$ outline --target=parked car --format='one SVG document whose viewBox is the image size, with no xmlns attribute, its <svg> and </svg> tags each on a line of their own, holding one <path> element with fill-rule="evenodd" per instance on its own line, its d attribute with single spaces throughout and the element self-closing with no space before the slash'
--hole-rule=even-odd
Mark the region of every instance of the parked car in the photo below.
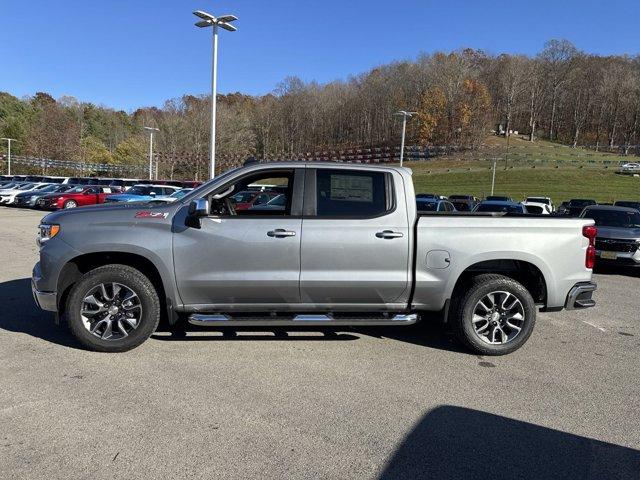
<svg viewBox="0 0 640 480">
<path fill-rule="evenodd" d="M 640 201 L 628 201 L 622 200 L 624 201 L 615 201 L 614 206 L 624 207 L 636 209 L 636 210 L 640 210 Z"/>
<path fill-rule="evenodd" d="M 490 195 L 485 198 L 485 201 L 492 201 L 509 202 L 513 202 L 512 198 L 508 196 L 494 195 Z"/>
<path fill-rule="evenodd" d="M 418 193 L 417 195 L 416 193 L 416 198 L 427 199 L 433 199 L 442 200 L 447 199 L 447 197 L 443 195 L 428 193 Z"/>
<path fill-rule="evenodd" d="M 265 211 L 272 212 L 285 211 L 287 204 L 287 194 L 279 194 L 271 199 L 265 204 L 253 205 L 247 210 L 251 212 L 260 211 Z"/>
<path fill-rule="evenodd" d="M 586 207 L 581 214 L 580 218 L 593 219 L 597 228 L 597 234 L 595 242 L 596 254 L 599 263 L 611 263 L 619 265 L 640 266 L 640 212 L 633 208 L 597 205 Z"/>
<path fill-rule="evenodd" d="M 36 200 L 36 207 L 44 209 L 70 209 L 83 206 L 99 204 L 104 203 L 105 199 L 113 193 L 111 188 L 102 186 L 91 185 L 89 186 L 79 186 L 71 189 L 65 192 L 45 195 Z"/>
<path fill-rule="evenodd" d="M 504 201 L 486 200 L 481 202 L 474 208 L 473 213 L 497 213 L 522 214 L 528 213 L 526 209 L 521 203 L 510 201 Z"/>
<path fill-rule="evenodd" d="M 565 215 L 576 217 L 580 216 L 585 207 L 592 205 L 596 205 L 598 203 L 592 199 L 571 199 L 568 204 L 565 210 Z"/>
<path fill-rule="evenodd" d="M 475 206 L 479 201 L 477 197 L 470 195 L 465 195 L 456 194 L 448 196 L 448 200 L 453 204 L 457 211 L 472 211 Z"/>
<path fill-rule="evenodd" d="M 555 210 L 555 206 L 551 198 L 550 197 L 538 196 L 530 196 L 526 197 L 523 203 L 528 203 L 526 202 L 534 203 L 538 203 L 548 205 L 550 208 L 550 213 L 553 213 Z"/>
<path fill-rule="evenodd" d="M 32 182 L 16 181 L 12 181 L 0 187 L 0 195 L 9 191 L 12 191 L 24 185 L 31 183 Z"/>
<path fill-rule="evenodd" d="M 21 193 L 40 189 L 45 187 L 47 184 L 27 182 L 19 184 L 12 188 L 6 189 L 0 191 L 0 205 L 12 205 L 14 202 L 17 194 Z"/>
<path fill-rule="evenodd" d="M 528 213 L 533 214 L 544 215 L 548 215 L 552 214 L 554 209 L 552 201 L 549 197 L 527 197 L 522 203 L 525 207 Z"/>
<path fill-rule="evenodd" d="M 640 163 L 633 162 L 629 162 L 621 165 L 619 171 L 622 173 L 631 174 L 636 173 L 640 173 Z"/>
<path fill-rule="evenodd" d="M 592 220 L 548 217 L 418 215 L 410 171 L 405 168 L 322 162 L 277 162 L 251 165 L 228 172 L 173 203 L 89 207 L 48 214 L 39 227 L 40 262 L 35 265 L 32 277 L 33 294 L 41 308 L 63 314 L 74 336 L 88 349 L 110 352 L 128 351 L 144 342 L 156 328 L 162 315 L 171 324 L 187 320 L 195 325 L 275 326 L 411 325 L 431 312 L 441 312 L 464 345 L 480 355 L 502 355 L 520 348 L 532 333 L 538 308 L 549 311 L 592 307 L 595 284 L 591 281 L 595 233 Z M 290 201 L 280 215 L 241 216 L 229 199 L 248 184 L 268 179 L 285 180 Z"/>
<path fill-rule="evenodd" d="M 167 196 L 154 197 L 151 201 L 158 202 L 165 202 L 170 203 L 180 199 L 187 195 L 194 188 L 182 188 Z"/>
<path fill-rule="evenodd" d="M 231 199 L 235 202 L 234 209 L 240 211 L 247 210 L 255 206 L 265 205 L 273 198 L 278 195 L 276 192 L 268 191 L 262 191 L 244 190 L 232 196 Z"/>
<path fill-rule="evenodd" d="M 429 198 L 416 198 L 416 204 L 418 213 L 429 212 L 455 212 L 456 210 L 455 206 L 450 202 L 446 200 L 442 200 Z"/>
<path fill-rule="evenodd" d="M 19 193 L 15 196 L 14 206 L 19 207 L 35 207 L 37 199 L 46 195 L 65 192 L 76 187 L 75 185 L 63 184 L 49 184 L 43 188 Z"/>
<path fill-rule="evenodd" d="M 149 201 L 158 198 L 167 197 L 181 189 L 180 188 L 166 185 L 152 185 L 140 184 L 132 187 L 124 193 L 109 196 L 106 200 L 107 203 L 126 202 L 134 202 Z"/>
</svg>

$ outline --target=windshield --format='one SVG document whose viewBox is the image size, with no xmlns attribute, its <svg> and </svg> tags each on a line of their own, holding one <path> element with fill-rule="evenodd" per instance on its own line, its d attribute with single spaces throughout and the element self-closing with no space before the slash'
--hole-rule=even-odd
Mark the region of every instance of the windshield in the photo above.
<svg viewBox="0 0 640 480">
<path fill-rule="evenodd" d="M 574 207 L 583 207 L 588 205 L 592 205 L 596 203 L 594 200 L 574 199 L 576 200 L 572 200 L 569 202 L 569 206 Z"/>
<path fill-rule="evenodd" d="M 127 194 L 145 196 L 149 195 L 150 189 L 151 191 L 151 187 L 135 186 L 131 188 L 126 192 Z"/>
<path fill-rule="evenodd" d="M 526 201 L 528 202 L 541 203 L 549 205 L 550 201 L 548 198 L 534 197 L 527 197 Z"/>
<path fill-rule="evenodd" d="M 617 201 L 613 204 L 616 206 L 632 208 L 636 209 L 640 209 L 640 202 L 628 201 Z"/>
<path fill-rule="evenodd" d="M 84 191 L 85 189 L 85 187 L 79 186 L 80 187 L 75 187 L 65 192 L 66 193 L 80 193 Z"/>
<path fill-rule="evenodd" d="M 524 213 L 523 207 L 519 205 L 507 204 L 502 204 L 498 203 L 494 204 L 485 203 L 477 206 L 474 212 L 494 212 L 517 213 Z"/>
<path fill-rule="evenodd" d="M 487 195 L 486 200 L 491 201 L 508 201 L 510 200 L 509 197 L 503 196 L 488 196 Z"/>
<path fill-rule="evenodd" d="M 193 189 L 181 189 L 168 196 L 171 198 L 175 198 L 179 199 L 183 198 L 186 194 L 190 192 Z"/>
<path fill-rule="evenodd" d="M 26 190 L 31 188 L 34 187 L 35 184 L 33 183 L 24 183 L 20 185 L 19 184 L 18 189 L 22 190 Z"/>
<path fill-rule="evenodd" d="M 596 226 L 608 227 L 631 228 L 640 228 L 640 213 L 614 210 L 607 210 L 589 209 L 581 215 L 584 218 L 592 218 L 595 222 Z"/>
<path fill-rule="evenodd" d="M 58 185 L 45 185 L 35 189 L 38 190 L 40 192 L 52 192 L 59 191 L 60 186 Z"/>
</svg>

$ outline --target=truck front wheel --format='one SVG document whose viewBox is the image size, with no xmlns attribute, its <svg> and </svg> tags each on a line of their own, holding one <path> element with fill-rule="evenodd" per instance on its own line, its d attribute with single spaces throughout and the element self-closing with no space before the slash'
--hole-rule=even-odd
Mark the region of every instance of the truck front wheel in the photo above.
<svg viewBox="0 0 640 480">
<path fill-rule="evenodd" d="M 515 351 L 525 343 L 533 331 L 536 318 L 536 308 L 532 296 L 522 284 L 506 276 L 491 274 L 484 274 L 473 277 L 459 292 L 460 298 L 454 299 L 452 324 L 459 340 L 476 353 L 483 355 L 503 355 Z"/>
<path fill-rule="evenodd" d="M 160 318 L 160 305 L 157 292 L 150 280 L 138 270 L 124 265 L 112 264 L 100 267 L 88 272 L 73 286 L 66 304 L 66 312 L 70 330 L 83 346 L 91 350 L 105 352 L 122 352 L 135 348 L 145 341 L 156 329 Z"/>
</svg>

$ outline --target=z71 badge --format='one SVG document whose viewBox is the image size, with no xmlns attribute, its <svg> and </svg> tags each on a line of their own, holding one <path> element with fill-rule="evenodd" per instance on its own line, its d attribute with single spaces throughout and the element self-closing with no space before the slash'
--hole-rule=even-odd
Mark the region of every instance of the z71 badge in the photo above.
<svg viewBox="0 0 640 480">
<path fill-rule="evenodd" d="M 168 212 L 157 212 L 143 211 L 139 211 L 135 213 L 135 218 L 143 218 L 160 219 L 164 219 L 168 217 Z"/>
</svg>

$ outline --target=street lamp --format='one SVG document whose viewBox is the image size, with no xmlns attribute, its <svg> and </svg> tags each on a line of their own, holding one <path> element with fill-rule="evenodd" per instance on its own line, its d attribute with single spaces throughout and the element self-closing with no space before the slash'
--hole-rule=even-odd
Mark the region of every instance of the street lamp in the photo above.
<svg viewBox="0 0 640 480">
<path fill-rule="evenodd" d="M 0 138 L 2 140 L 6 140 L 8 143 L 8 175 L 11 175 L 11 142 L 14 141 L 18 141 L 15 139 L 10 138 L 6 138 L 2 137 L 4 138 Z"/>
<path fill-rule="evenodd" d="M 161 131 L 157 128 L 144 126 L 142 128 L 150 133 L 149 157 L 149 179 L 153 181 L 153 138 L 154 132 L 158 132 Z"/>
<path fill-rule="evenodd" d="M 401 143 L 400 158 L 400 166 L 402 166 L 403 162 L 404 151 L 405 137 L 406 125 L 407 119 L 418 113 L 416 112 L 400 111 L 393 114 L 396 115 L 402 116 L 403 120 L 402 129 Z"/>
<path fill-rule="evenodd" d="M 203 20 L 194 23 L 196 26 L 202 28 L 212 26 L 213 36 L 212 84 L 211 121 L 210 159 L 210 178 L 213 179 L 215 175 L 215 139 L 217 91 L 217 57 L 218 35 L 218 27 L 232 32 L 238 29 L 229 23 L 238 19 L 233 15 L 224 15 L 216 18 L 215 16 L 200 10 L 197 10 L 192 13 Z"/>
</svg>

